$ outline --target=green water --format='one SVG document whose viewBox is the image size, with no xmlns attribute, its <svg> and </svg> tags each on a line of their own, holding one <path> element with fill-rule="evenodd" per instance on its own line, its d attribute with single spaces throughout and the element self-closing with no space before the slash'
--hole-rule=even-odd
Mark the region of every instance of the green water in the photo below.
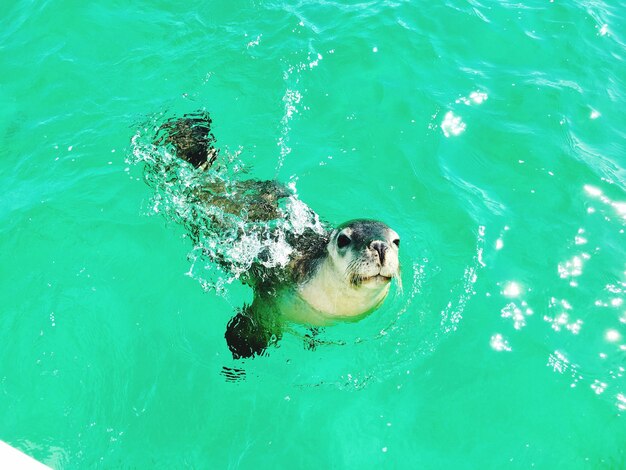
<svg viewBox="0 0 626 470">
<path fill-rule="evenodd" d="M 0 251 L 0 439 L 55 468 L 626 468 L 626 130 L 626 2 L 572 1 L 319 2 L 145 2 L 5 1 L 0 7 Z M 182 227 L 154 212 L 154 191 L 144 183 L 141 165 L 130 165 L 131 139 L 151 116 L 164 112 L 169 116 L 204 108 L 211 111 L 219 147 L 243 161 L 252 176 L 295 183 L 300 198 L 332 224 L 362 216 L 382 219 L 402 235 L 403 291 L 396 290 L 379 311 L 359 323 L 328 328 L 321 336 L 336 344 L 307 350 L 298 336 L 288 335 L 265 357 L 241 363 L 232 360 L 223 338 L 226 322 L 251 293 L 235 282 L 221 295 L 203 289 L 197 265 L 189 276 L 193 248 Z M 232 384 L 221 373 L 224 366 L 245 368 L 246 379 Z"/>
</svg>

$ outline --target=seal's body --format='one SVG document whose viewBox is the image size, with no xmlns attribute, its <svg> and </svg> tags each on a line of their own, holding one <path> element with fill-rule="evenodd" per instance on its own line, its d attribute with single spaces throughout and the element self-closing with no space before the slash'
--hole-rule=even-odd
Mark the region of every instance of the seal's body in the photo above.
<svg viewBox="0 0 626 470">
<path fill-rule="evenodd" d="M 399 280 L 399 235 L 381 221 L 360 219 L 345 223 L 336 228 L 321 226 L 319 230 L 308 228 L 300 233 L 285 233 L 286 241 L 293 249 L 285 266 L 266 267 L 262 262 L 255 263 L 242 279 L 254 289 L 254 299 L 251 305 L 244 307 L 228 324 L 226 336 L 229 347 L 235 358 L 251 356 L 263 352 L 268 344 L 279 339 L 285 322 L 295 322 L 312 326 L 325 326 L 337 321 L 356 320 L 370 313 L 382 304 L 389 291 L 392 277 Z M 195 196 L 204 204 L 219 208 L 221 212 L 239 216 L 244 213 L 248 222 L 260 222 L 281 218 L 279 207 L 291 194 L 286 187 L 275 181 L 262 181 L 251 179 L 229 183 L 227 192 L 224 181 L 214 181 L 196 191 Z M 202 113 L 170 121 L 161 127 L 163 137 L 157 143 L 170 145 L 178 157 L 190 163 L 200 171 L 208 169 L 220 153 L 213 145 L 215 141 L 210 128 L 211 121 L 207 113 Z M 220 224 L 218 219 L 210 219 L 209 223 Z M 223 261 L 222 266 L 228 270 L 228 264 Z"/>
</svg>

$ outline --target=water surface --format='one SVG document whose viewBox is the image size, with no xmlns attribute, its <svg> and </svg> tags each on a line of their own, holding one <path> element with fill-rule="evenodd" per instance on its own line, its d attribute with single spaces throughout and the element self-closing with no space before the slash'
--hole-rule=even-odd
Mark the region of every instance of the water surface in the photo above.
<svg viewBox="0 0 626 470">
<path fill-rule="evenodd" d="M 621 468 L 625 466 L 626 352 L 626 260 L 625 5 L 624 1 L 438 2 L 221 2 L 187 5 L 158 2 L 90 4 L 68 0 L 3 4 L 0 38 L 0 249 L 0 438 L 54 468 L 262 468 L 266 467 L 337 468 Z M 172 116 L 201 109 L 210 110 L 219 147 L 242 163 L 249 175 L 293 184 L 299 197 L 331 224 L 359 217 L 380 218 L 402 235 L 403 292 L 396 291 L 377 313 L 360 322 L 324 330 L 325 344 L 310 351 L 298 334 L 289 334 L 267 357 L 245 362 L 246 380 L 232 383 L 222 373 L 223 367 L 242 367 L 231 358 L 223 337 L 227 321 L 252 292 L 235 282 L 211 289 L 220 276 L 193 260 L 194 248 L 183 227 L 155 211 L 154 189 L 144 183 L 141 163 L 134 165 L 132 139 L 154 116 Z"/>
</svg>

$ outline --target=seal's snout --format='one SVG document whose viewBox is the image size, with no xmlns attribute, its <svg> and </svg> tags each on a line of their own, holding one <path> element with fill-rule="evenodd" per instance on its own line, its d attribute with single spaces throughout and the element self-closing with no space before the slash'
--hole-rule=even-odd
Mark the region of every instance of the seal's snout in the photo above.
<svg viewBox="0 0 626 470">
<path fill-rule="evenodd" d="M 386 253 L 388 249 L 389 248 L 387 243 L 383 241 L 379 240 L 374 240 L 376 241 L 371 242 L 369 248 L 374 251 L 377 252 L 380 264 L 381 265 L 385 264 L 385 259 Z"/>
</svg>

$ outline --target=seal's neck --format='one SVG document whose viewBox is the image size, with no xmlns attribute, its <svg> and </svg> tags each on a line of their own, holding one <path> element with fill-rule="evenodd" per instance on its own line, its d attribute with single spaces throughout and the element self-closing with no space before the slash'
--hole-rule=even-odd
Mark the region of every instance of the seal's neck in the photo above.
<svg viewBox="0 0 626 470">
<path fill-rule="evenodd" d="M 389 291 L 389 283 L 373 286 L 362 286 L 356 287 L 349 284 L 344 272 L 339 272 L 334 264 L 327 258 L 321 265 L 316 273 L 305 283 L 297 288 L 297 294 L 311 307 L 330 320 L 349 319 L 355 319 L 372 311 L 382 303 Z"/>
</svg>

